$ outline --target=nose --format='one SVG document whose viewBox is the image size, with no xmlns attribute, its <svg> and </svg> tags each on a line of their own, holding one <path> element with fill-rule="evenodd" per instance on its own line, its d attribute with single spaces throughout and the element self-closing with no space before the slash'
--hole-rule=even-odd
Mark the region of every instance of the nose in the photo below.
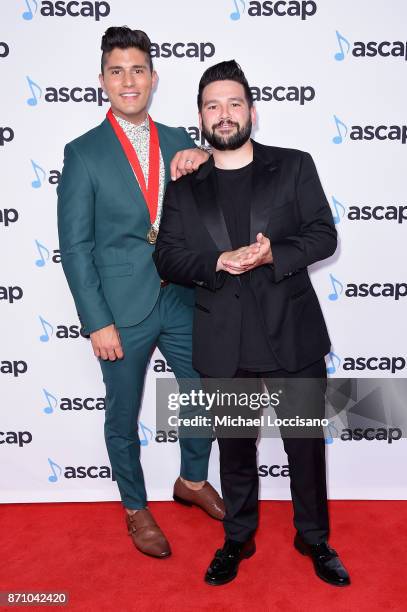
<svg viewBox="0 0 407 612">
<path fill-rule="evenodd" d="M 131 87 L 134 85 L 135 81 L 135 77 L 134 73 L 130 70 L 125 70 L 123 73 L 123 86 L 127 87 Z"/>
<path fill-rule="evenodd" d="M 220 120 L 226 120 L 231 118 L 229 117 L 231 117 L 229 108 L 226 105 L 221 108 Z"/>
</svg>

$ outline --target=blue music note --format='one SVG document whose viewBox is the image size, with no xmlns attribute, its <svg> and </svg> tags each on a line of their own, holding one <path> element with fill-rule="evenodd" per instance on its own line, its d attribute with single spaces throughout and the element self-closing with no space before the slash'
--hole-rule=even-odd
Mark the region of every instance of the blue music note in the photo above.
<svg viewBox="0 0 407 612">
<path fill-rule="evenodd" d="M 51 469 L 52 473 L 48 478 L 49 482 L 54 483 L 58 481 L 58 479 L 62 472 L 62 468 L 57 464 L 49 458 L 48 457 L 48 462 Z M 57 468 L 58 472 L 58 477 L 55 468 Z"/>
<path fill-rule="evenodd" d="M 328 356 L 328 363 L 330 363 L 331 364 L 327 366 L 327 373 L 330 374 L 334 374 L 339 366 L 341 362 L 341 360 L 339 356 L 332 352 L 330 352 Z"/>
<path fill-rule="evenodd" d="M 36 106 L 38 102 L 38 100 L 41 96 L 42 94 L 42 90 L 40 86 L 33 81 L 32 80 L 28 75 L 26 78 L 30 89 L 32 94 L 32 97 L 27 99 L 27 104 L 31 106 Z M 38 98 L 35 92 L 36 89 L 38 93 Z"/>
<path fill-rule="evenodd" d="M 53 327 L 50 323 L 45 320 L 40 316 L 39 317 L 40 321 L 44 332 L 45 333 L 39 337 L 41 338 L 39 338 L 41 342 L 48 342 L 50 338 L 53 334 Z M 50 333 L 47 332 L 47 328 L 50 329 Z"/>
<path fill-rule="evenodd" d="M 32 160 L 30 160 L 32 165 L 32 167 L 36 176 L 36 179 L 32 181 L 31 186 L 36 189 L 41 187 L 42 183 L 46 176 L 46 174 L 42 167 L 41 167 Z M 39 172 L 42 174 L 42 180 L 40 179 Z"/>
<path fill-rule="evenodd" d="M 26 5 L 28 10 L 23 13 L 22 16 L 24 20 L 32 20 L 33 16 L 37 11 L 38 6 L 37 1 L 38 0 L 25 0 Z M 34 13 L 32 12 L 31 5 L 30 7 L 31 1 L 34 5 Z"/>
<path fill-rule="evenodd" d="M 237 1 L 238 0 L 233 0 L 235 7 L 236 10 L 231 13 L 230 15 L 230 19 L 233 20 L 239 20 L 241 16 L 241 13 L 238 6 Z M 243 0 L 239 0 L 242 6 L 242 14 L 245 10 L 245 1 Z"/>
<path fill-rule="evenodd" d="M 333 292 L 328 295 L 328 299 L 331 301 L 336 301 L 343 292 L 343 284 L 338 280 L 331 274 L 330 273 L 330 278 L 332 286 Z M 339 293 L 338 291 L 337 287 L 338 289 L 339 287 Z"/>
<path fill-rule="evenodd" d="M 36 266 L 40 267 L 44 267 L 47 260 L 49 260 L 49 256 L 50 254 L 48 248 L 43 245 L 36 240 L 35 241 L 40 257 L 40 258 L 35 261 Z M 43 254 L 43 253 L 45 253 L 46 259 Z"/>
<path fill-rule="evenodd" d="M 43 392 L 45 397 L 48 404 L 47 406 L 43 408 L 43 412 L 46 414 L 52 414 L 57 406 L 58 402 L 57 398 L 50 393 L 45 389 L 43 387 Z"/>
<path fill-rule="evenodd" d="M 335 60 L 340 61 L 344 60 L 345 55 L 342 43 L 343 41 L 347 47 L 346 54 L 348 54 L 350 49 L 350 45 L 349 41 L 345 38 L 337 31 L 336 30 L 336 34 L 340 49 L 340 51 L 335 54 Z"/>
<path fill-rule="evenodd" d="M 153 436 L 153 432 L 146 426 L 140 421 L 139 423 L 143 437 L 140 441 L 140 445 L 143 446 L 147 446 L 149 442 L 148 438 L 147 437 L 146 432 L 148 432 L 150 436 L 150 440 L 151 440 Z"/>
<path fill-rule="evenodd" d="M 336 199 L 333 195 L 332 197 L 332 201 L 334 206 L 335 214 L 333 215 L 333 219 L 335 224 L 338 224 L 343 216 L 344 216 L 346 211 L 345 206 L 338 201 Z"/>
<path fill-rule="evenodd" d="M 332 142 L 335 144 L 340 144 L 343 142 L 343 138 L 346 137 L 348 130 L 347 126 L 335 115 L 334 114 L 334 118 L 336 126 L 338 133 L 339 134 L 334 137 L 333 136 Z M 344 136 L 342 136 L 340 128 L 341 125 L 344 128 L 345 132 Z"/>
<path fill-rule="evenodd" d="M 329 423 L 327 427 L 327 434 L 325 438 L 325 444 L 332 444 L 334 440 L 332 433 L 336 434 L 335 438 L 336 437 L 340 435 L 339 434 L 338 430 L 334 424 L 333 423 Z"/>
</svg>

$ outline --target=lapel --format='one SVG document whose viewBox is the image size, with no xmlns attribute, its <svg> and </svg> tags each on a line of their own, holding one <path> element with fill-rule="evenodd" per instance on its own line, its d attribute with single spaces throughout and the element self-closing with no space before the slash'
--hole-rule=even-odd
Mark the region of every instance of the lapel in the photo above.
<svg viewBox="0 0 407 612">
<path fill-rule="evenodd" d="M 170 163 L 172 159 L 176 152 L 174 148 L 173 144 L 170 143 L 166 132 L 163 128 L 161 124 L 156 123 L 157 128 L 159 136 L 160 149 L 164 164 L 165 170 L 165 185 L 167 185 L 170 179 Z"/>
<path fill-rule="evenodd" d="M 279 167 L 279 163 L 277 159 L 271 160 L 265 156 L 260 145 L 252 140 L 254 149 L 253 170 L 253 186 L 250 219 L 250 243 L 256 242 L 256 235 L 260 232 L 265 233 L 269 220 L 271 212 L 271 207 L 275 200 L 276 190 L 278 183 Z"/>
<path fill-rule="evenodd" d="M 151 226 L 149 212 L 145 200 L 133 171 L 120 143 L 115 134 L 109 122 L 106 118 L 101 125 L 107 145 L 107 150 L 111 160 L 112 166 L 115 166 L 121 174 L 124 183 L 128 189 L 131 199 L 138 204 L 142 206 L 143 214 L 148 225 Z"/>
<path fill-rule="evenodd" d="M 217 201 L 216 192 L 216 179 L 215 175 L 213 157 L 211 156 L 208 161 L 199 168 L 196 175 L 196 179 L 193 184 L 194 194 L 200 215 L 211 237 L 219 251 L 231 251 L 232 247 L 223 213 Z"/>
<path fill-rule="evenodd" d="M 279 163 L 277 159 L 271 160 L 265 156 L 261 146 L 253 140 L 253 185 L 250 220 L 250 242 L 254 243 L 258 232 L 265 233 L 271 212 L 271 204 L 275 199 Z M 233 250 L 222 211 L 218 204 L 216 196 L 216 183 L 213 158 L 211 157 L 206 163 L 201 166 L 197 172 L 194 184 L 194 193 L 200 215 L 208 231 L 219 251 L 226 251 Z"/>
</svg>

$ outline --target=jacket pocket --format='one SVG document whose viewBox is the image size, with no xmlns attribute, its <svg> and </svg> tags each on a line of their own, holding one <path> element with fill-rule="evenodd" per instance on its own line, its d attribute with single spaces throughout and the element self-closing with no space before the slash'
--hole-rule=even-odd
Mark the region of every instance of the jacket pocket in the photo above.
<svg viewBox="0 0 407 612">
<path fill-rule="evenodd" d="M 197 308 L 197 309 L 207 313 L 210 313 L 210 310 L 203 306 L 197 303 L 195 303 L 195 308 Z"/>
<path fill-rule="evenodd" d="M 97 267 L 101 278 L 116 277 L 132 275 L 133 273 L 133 263 L 126 263 L 124 264 L 114 264 L 101 266 Z"/>
</svg>

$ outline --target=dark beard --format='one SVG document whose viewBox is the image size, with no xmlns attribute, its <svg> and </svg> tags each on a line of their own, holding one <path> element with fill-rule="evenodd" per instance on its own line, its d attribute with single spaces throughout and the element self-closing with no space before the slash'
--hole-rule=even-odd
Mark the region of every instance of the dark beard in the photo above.
<svg viewBox="0 0 407 612">
<path fill-rule="evenodd" d="M 213 126 L 210 132 L 203 123 L 202 128 L 202 132 L 205 138 L 210 145 L 217 150 L 221 151 L 234 150 L 238 149 L 244 145 L 249 140 L 252 129 L 252 122 L 250 117 L 244 128 L 240 128 L 238 124 L 234 122 L 229 122 L 233 125 L 238 128 L 235 134 L 230 137 L 225 138 L 217 135 L 215 132 L 217 125 Z"/>
</svg>

